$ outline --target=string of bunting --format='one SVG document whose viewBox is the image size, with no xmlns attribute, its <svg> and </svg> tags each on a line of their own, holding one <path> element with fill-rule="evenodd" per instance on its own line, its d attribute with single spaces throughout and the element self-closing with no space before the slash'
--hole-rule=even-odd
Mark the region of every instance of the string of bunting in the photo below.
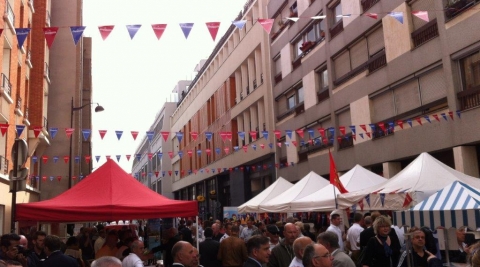
<svg viewBox="0 0 480 267">
<path fill-rule="evenodd" d="M 68 28 L 66 27 L 54 26 L 56 27 L 45 27 L 43 28 L 45 39 L 50 49 L 60 28 Z M 378 19 L 379 14 L 385 14 L 394 18 L 399 22 L 403 24 L 404 16 L 404 12 L 387 12 L 383 13 L 373 13 L 357 14 L 357 16 L 365 16 L 374 19 Z M 31 28 L 15 28 L 15 33 L 17 37 L 18 47 L 22 47 L 27 37 L 31 30 Z M 73 41 L 76 46 L 86 28 L 86 26 L 69 26 Z M 204 22 L 213 40 L 215 42 L 221 22 Z M 169 24 L 150 24 L 151 28 L 159 41 Z M 97 27 L 103 40 L 107 39 L 111 32 L 115 29 L 116 25 L 105 25 Z M 269 35 L 270 34 L 275 19 L 259 19 L 257 21 Z M 131 40 L 133 39 L 142 26 L 142 24 L 132 24 L 130 25 L 125 25 L 126 28 Z M 178 23 L 186 39 L 187 39 L 195 24 L 196 23 Z M 411 14 L 425 21 L 429 21 L 428 11 L 425 10 L 421 11 L 412 11 Z M 286 17 L 285 19 L 291 20 L 295 22 L 301 19 L 306 18 L 315 20 L 326 19 L 327 15 L 319 15 L 311 17 Z M 236 27 L 241 30 L 246 24 L 247 20 L 236 20 L 231 22 Z M 351 17 L 353 14 L 342 14 L 335 16 L 340 18 L 345 17 Z M 3 31 L 5 29 L 0 29 L 0 36 Z M 450 8 L 448 8 L 443 11 L 450 10 Z"/>
</svg>

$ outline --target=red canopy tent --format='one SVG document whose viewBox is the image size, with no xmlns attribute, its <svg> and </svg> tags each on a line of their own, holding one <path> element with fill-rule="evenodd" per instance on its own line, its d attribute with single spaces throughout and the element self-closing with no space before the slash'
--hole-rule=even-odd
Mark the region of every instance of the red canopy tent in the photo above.
<svg viewBox="0 0 480 267">
<path fill-rule="evenodd" d="M 109 159 L 107 162 L 72 188 L 54 198 L 43 201 L 17 205 L 16 221 L 65 222 L 106 221 L 126 220 L 146 218 L 164 218 L 198 216 L 198 207 L 196 201 L 180 201 L 167 198 L 153 191 L 133 178 L 117 165 L 113 160 Z"/>
</svg>

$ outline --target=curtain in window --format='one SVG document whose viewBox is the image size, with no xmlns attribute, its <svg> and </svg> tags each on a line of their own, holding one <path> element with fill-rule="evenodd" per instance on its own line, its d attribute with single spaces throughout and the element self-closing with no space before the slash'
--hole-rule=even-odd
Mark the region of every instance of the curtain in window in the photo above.
<svg viewBox="0 0 480 267">
<path fill-rule="evenodd" d="M 350 54 L 352 69 L 356 68 L 362 64 L 368 61 L 368 56 L 367 43 L 366 39 L 363 38 L 358 42 L 350 48 Z"/>
<path fill-rule="evenodd" d="M 334 60 L 334 65 L 335 75 L 336 79 L 337 79 L 343 76 L 348 73 L 351 69 L 350 68 L 350 60 L 349 51 L 347 50 L 344 52 L 336 58 Z"/>
<path fill-rule="evenodd" d="M 425 75 L 420 77 L 420 87 L 422 102 L 423 105 L 430 103 L 441 98 L 446 97 L 447 86 L 445 81 L 443 68 L 439 68 Z"/>
<path fill-rule="evenodd" d="M 374 55 L 376 53 L 381 50 L 385 47 L 383 29 L 383 27 L 380 27 L 367 36 L 368 50 L 370 56 Z"/>
<path fill-rule="evenodd" d="M 394 110 L 394 104 L 393 95 L 391 90 L 388 91 L 383 93 L 375 97 L 371 100 L 373 108 L 372 113 L 372 118 L 373 122 L 379 122 L 392 117 L 395 115 Z"/>
<path fill-rule="evenodd" d="M 421 105 L 418 80 L 414 79 L 404 84 L 399 87 L 394 89 L 395 102 L 395 106 L 397 110 L 397 114 L 402 114 L 413 109 L 420 107 Z"/>
</svg>

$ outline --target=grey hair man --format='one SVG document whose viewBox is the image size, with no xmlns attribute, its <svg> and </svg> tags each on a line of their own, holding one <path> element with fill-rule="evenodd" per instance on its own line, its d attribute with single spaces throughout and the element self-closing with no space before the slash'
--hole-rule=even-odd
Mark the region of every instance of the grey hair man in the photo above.
<svg viewBox="0 0 480 267">
<path fill-rule="evenodd" d="M 351 258 L 344 252 L 339 249 L 339 243 L 337 234 L 330 232 L 326 231 L 326 232 L 319 234 L 317 238 L 317 242 L 325 247 L 332 256 L 334 257 L 333 262 L 333 267 L 355 267 L 355 264 Z"/>
<path fill-rule="evenodd" d="M 295 255 L 294 259 L 290 263 L 289 267 L 303 267 L 302 258 L 303 260 L 304 249 L 305 249 L 307 245 L 313 244 L 313 241 L 308 237 L 304 236 L 296 239 L 293 244 L 293 250 Z"/>
<path fill-rule="evenodd" d="M 104 256 L 92 262 L 91 267 L 120 267 L 122 266 L 122 262 L 117 258 L 112 256 Z"/>
</svg>

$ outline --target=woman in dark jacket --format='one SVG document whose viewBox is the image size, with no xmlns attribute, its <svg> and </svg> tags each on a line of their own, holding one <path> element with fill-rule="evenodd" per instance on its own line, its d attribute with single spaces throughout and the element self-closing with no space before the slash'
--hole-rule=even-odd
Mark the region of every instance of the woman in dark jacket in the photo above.
<svg viewBox="0 0 480 267">
<path fill-rule="evenodd" d="M 373 225 L 375 236 L 370 239 L 367 244 L 365 254 L 362 260 L 363 267 L 392 267 L 397 266 L 400 253 L 400 244 L 398 239 L 394 239 L 389 236 L 391 229 L 391 222 L 389 218 L 385 216 L 380 216 L 374 221 Z"/>
</svg>

